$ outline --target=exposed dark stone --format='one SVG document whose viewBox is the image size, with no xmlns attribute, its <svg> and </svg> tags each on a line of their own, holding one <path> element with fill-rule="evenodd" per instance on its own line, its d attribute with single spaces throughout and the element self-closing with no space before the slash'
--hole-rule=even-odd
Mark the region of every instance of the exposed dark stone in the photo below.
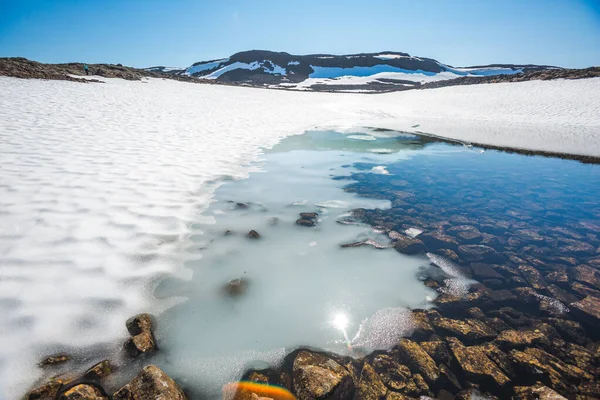
<svg viewBox="0 0 600 400">
<path fill-rule="evenodd" d="M 450 236 L 446 235 L 439 231 L 433 231 L 429 232 L 425 232 L 419 235 L 419 239 L 426 245 L 428 249 L 432 251 L 443 248 L 446 249 L 454 250 L 458 247 L 458 243 L 455 239 Z"/>
<path fill-rule="evenodd" d="M 383 244 L 380 243 L 370 238 L 359 242 L 355 242 L 343 244 L 340 245 L 341 248 L 353 248 L 366 246 L 370 246 L 375 248 L 376 249 L 386 249 L 391 247 L 391 245 Z"/>
<path fill-rule="evenodd" d="M 411 377 L 411 372 L 409 368 L 393 359 L 388 354 L 381 354 L 374 357 L 372 362 L 375 370 L 384 384 L 389 388 L 397 391 L 402 390 L 406 387 L 408 382 Z"/>
<path fill-rule="evenodd" d="M 495 279 L 504 280 L 504 277 L 499 273 L 494 270 L 491 266 L 487 264 L 477 263 L 472 263 L 471 268 L 473 272 L 473 278 L 478 280 L 489 279 Z"/>
<path fill-rule="evenodd" d="M 534 345 L 541 345 L 549 343 L 548 338 L 544 334 L 539 331 L 531 331 L 525 330 L 521 331 L 513 330 L 505 330 L 500 333 L 495 340 L 495 341 L 501 348 L 506 349 L 522 348 Z"/>
<path fill-rule="evenodd" d="M 396 347 L 403 361 L 413 370 L 421 374 L 428 383 L 433 384 L 439 376 L 439 371 L 434 361 L 423 349 L 419 344 L 408 339 L 401 339 L 399 343 Z"/>
<path fill-rule="evenodd" d="M 450 356 L 449 351 L 445 342 L 441 340 L 437 340 L 435 341 L 426 341 L 420 342 L 420 345 L 437 364 L 448 363 L 450 360 Z"/>
<path fill-rule="evenodd" d="M 454 373 L 446 364 L 439 364 L 440 377 L 438 380 L 438 385 L 447 388 L 450 392 L 454 393 L 461 390 L 462 386 Z"/>
<path fill-rule="evenodd" d="M 333 360 L 323 355 L 306 351 L 301 351 L 296 356 L 293 363 L 293 384 L 294 390 L 299 400 L 326 399 L 351 399 L 354 393 L 355 389 L 353 381 L 349 371 Z"/>
<path fill-rule="evenodd" d="M 314 212 L 304 212 L 299 214 L 301 218 L 302 219 L 309 220 L 313 220 L 318 218 L 318 213 Z"/>
<path fill-rule="evenodd" d="M 517 400 L 567 400 L 567 399 L 548 387 L 540 383 L 533 386 L 517 386 L 513 388 L 514 394 L 512 399 Z"/>
<path fill-rule="evenodd" d="M 298 219 L 296 222 L 297 225 L 299 225 L 307 227 L 311 227 L 315 226 L 315 222 L 311 220 L 307 219 Z"/>
<path fill-rule="evenodd" d="M 67 362 L 70 360 L 70 356 L 65 354 L 55 354 L 57 355 L 52 355 L 47 357 L 42 360 L 39 364 L 40 367 L 52 366 L 53 365 L 62 364 Z"/>
<path fill-rule="evenodd" d="M 260 237 L 259 233 L 254 230 L 251 230 L 247 235 L 248 238 L 256 239 L 260 238 Z"/>
<path fill-rule="evenodd" d="M 580 301 L 571 304 L 570 307 L 573 315 L 580 318 L 582 323 L 591 325 L 595 327 L 600 327 L 600 298 L 589 296 Z"/>
<path fill-rule="evenodd" d="M 147 400 L 152 399 L 185 400 L 186 396 L 178 385 L 166 374 L 160 369 L 152 364 L 144 368 L 133 380 L 118 390 L 112 397 L 113 400 Z"/>
<path fill-rule="evenodd" d="M 414 325 L 414 329 L 411 337 L 418 341 L 426 340 L 430 338 L 434 334 L 434 330 L 431 324 L 426 312 L 422 310 L 412 310 L 412 318 Z"/>
<path fill-rule="evenodd" d="M 125 343 L 124 347 L 127 353 L 132 357 L 136 357 L 142 354 L 151 352 L 157 349 L 152 329 L 153 329 L 153 317 L 149 314 L 140 314 L 133 317 L 126 321 L 126 326 L 129 332 L 133 336 Z"/>
<path fill-rule="evenodd" d="M 446 336 L 453 336 L 457 337 L 462 341 L 468 344 L 475 344 L 495 338 L 497 336 L 497 332 L 490 328 L 484 323 L 481 321 L 473 319 L 459 320 L 441 317 L 433 320 L 433 324 L 439 334 Z"/>
<path fill-rule="evenodd" d="M 60 400 L 108 400 L 108 397 L 97 387 L 91 385 L 85 384 L 79 384 L 72 387 L 67 390 L 60 395 Z"/>
<path fill-rule="evenodd" d="M 505 387 L 511 380 L 501 371 L 499 367 L 486 356 L 485 352 L 476 346 L 466 347 L 457 338 L 447 338 L 450 349 L 458 365 L 467 378 L 491 388 L 496 391 Z"/>
<path fill-rule="evenodd" d="M 462 245 L 458 247 L 458 253 L 461 258 L 466 261 L 473 262 L 483 261 L 485 262 L 494 264 L 502 261 L 502 257 L 496 250 L 491 247 L 483 245 Z"/>
<path fill-rule="evenodd" d="M 572 269 L 573 273 L 573 279 L 592 286 L 596 288 L 600 288 L 600 277 L 598 271 L 591 267 L 587 265 L 581 265 Z"/>
<path fill-rule="evenodd" d="M 510 379 L 515 378 L 515 374 L 513 369 L 511 363 L 509 356 L 493 343 L 489 342 L 488 343 L 484 343 L 478 346 L 486 355 L 492 361 L 499 366 L 503 373 L 507 375 Z"/>
<path fill-rule="evenodd" d="M 435 251 L 434 252 L 434 253 L 442 256 L 456 263 L 458 263 L 460 260 L 459 256 L 453 250 L 449 249 L 439 249 Z"/>
<path fill-rule="evenodd" d="M 528 265 L 520 265 L 518 268 L 525 278 L 534 289 L 539 290 L 543 290 L 546 288 L 547 284 L 541 275 L 538 270 Z"/>
<path fill-rule="evenodd" d="M 93 366 L 84 373 L 83 378 L 90 380 L 97 380 L 101 381 L 108 376 L 114 371 L 114 367 L 109 360 L 103 360 Z"/>
<path fill-rule="evenodd" d="M 426 251 L 426 247 L 422 241 L 418 239 L 405 236 L 400 236 L 397 240 L 394 246 L 397 251 L 404 254 L 409 254 L 409 255 L 422 253 Z"/>
<path fill-rule="evenodd" d="M 378 400 L 384 397 L 387 393 L 387 389 L 378 375 L 369 363 L 364 363 L 358 384 L 357 391 L 357 398 L 368 400 Z"/>
<path fill-rule="evenodd" d="M 565 340 L 585 345 L 588 340 L 587 335 L 584 329 L 580 324 L 575 321 L 565 319 L 551 318 L 547 322 L 552 325 L 559 333 Z"/>
<path fill-rule="evenodd" d="M 61 382 L 54 380 L 52 380 L 32 390 L 27 394 L 26 399 L 29 400 L 55 400 L 62 386 Z"/>
</svg>

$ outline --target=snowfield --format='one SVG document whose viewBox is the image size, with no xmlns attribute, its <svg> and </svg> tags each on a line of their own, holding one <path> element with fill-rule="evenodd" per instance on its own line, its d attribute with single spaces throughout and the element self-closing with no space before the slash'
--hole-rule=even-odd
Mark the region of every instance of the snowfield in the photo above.
<svg viewBox="0 0 600 400">
<path fill-rule="evenodd" d="M 318 127 L 333 127 L 351 132 L 365 126 L 435 134 L 466 141 L 548 151 L 600 156 L 600 78 L 574 81 L 540 81 L 452 87 L 371 95 L 316 93 L 195 84 L 153 78 L 138 82 L 101 78 L 105 84 L 85 84 L 62 81 L 24 80 L 0 77 L 0 365 L 0 399 L 17 398 L 37 378 L 36 362 L 52 348 L 72 349 L 121 342 L 127 335 L 123 321 L 140 311 L 159 312 L 170 305 L 148 297 L 156 280 L 168 273 L 188 279 L 190 274 L 185 268 L 190 223 L 207 207 L 216 186 L 205 183 L 224 177 L 243 178 L 252 170 L 247 164 L 260 156 L 260 147 L 274 145 L 280 138 Z"/>
</svg>

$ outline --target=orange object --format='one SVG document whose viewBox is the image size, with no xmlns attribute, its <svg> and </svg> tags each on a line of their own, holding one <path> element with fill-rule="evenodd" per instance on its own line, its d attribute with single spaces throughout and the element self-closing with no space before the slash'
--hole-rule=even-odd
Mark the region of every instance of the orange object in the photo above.
<svg viewBox="0 0 600 400">
<path fill-rule="evenodd" d="M 229 383 L 223 387 L 223 399 L 226 400 L 296 400 L 296 397 L 286 389 L 282 387 L 247 381 L 239 381 L 241 382 Z"/>
</svg>

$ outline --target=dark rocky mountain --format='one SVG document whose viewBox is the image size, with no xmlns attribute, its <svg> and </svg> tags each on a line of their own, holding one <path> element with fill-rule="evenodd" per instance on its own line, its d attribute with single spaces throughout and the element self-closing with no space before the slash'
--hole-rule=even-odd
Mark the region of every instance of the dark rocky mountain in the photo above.
<svg viewBox="0 0 600 400">
<path fill-rule="evenodd" d="M 201 79 L 232 83 L 302 90 L 357 91 L 365 92 L 412 89 L 428 83 L 464 77 L 483 77 L 501 75 L 510 75 L 548 70 L 557 70 L 561 68 L 550 66 L 501 64 L 467 67 L 454 67 L 429 58 L 413 56 L 406 53 L 391 51 L 342 55 L 321 54 L 303 55 L 294 55 L 284 52 L 276 52 L 261 50 L 253 50 L 237 53 L 227 58 L 198 62 L 185 69 L 154 67 L 147 69 L 151 71 L 158 71 L 169 74 L 190 76 Z"/>
</svg>

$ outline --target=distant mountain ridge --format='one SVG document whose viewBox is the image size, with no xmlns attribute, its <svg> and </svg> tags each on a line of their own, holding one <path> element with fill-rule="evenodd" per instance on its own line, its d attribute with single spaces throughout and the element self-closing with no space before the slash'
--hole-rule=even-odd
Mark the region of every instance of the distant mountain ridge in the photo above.
<svg viewBox="0 0 600 400">
<path fill-rule="evenodd" d="M 362 92 L 411 89 L 428 83 L 464 77 L 486 77 L 500 75 L 510 75 L 552 69 L 562 69 L 554 66 L 536 65 L 495 64 L 484 66 L 462 67 L 454 67 L 430 58 L 412 56 L 407 53 L 389 51 L 343 55 L 320 54 L 304 55 L 294 55 L 284 52 L 277 52 L 262 50 L 252 50 L 237 53 L 227 58 L 197 62 L 186 68 L 150 67 L 148 71 L 187 76 L 208 80 L 258 86 L 304 90 L 356 91 Z"/>
</svg>

